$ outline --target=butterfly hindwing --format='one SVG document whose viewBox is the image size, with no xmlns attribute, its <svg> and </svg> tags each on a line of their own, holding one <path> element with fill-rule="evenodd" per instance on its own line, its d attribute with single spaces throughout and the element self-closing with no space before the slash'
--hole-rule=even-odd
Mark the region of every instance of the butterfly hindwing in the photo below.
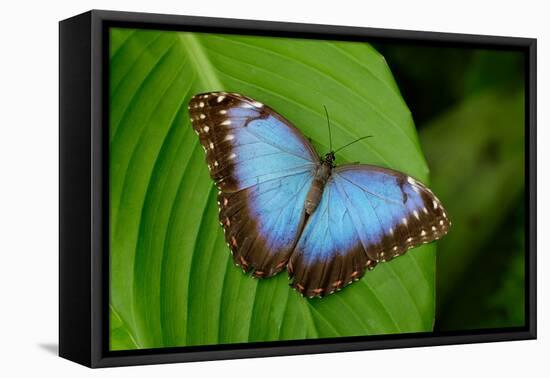
<svg viewBox="0 0 550 378">
<path fill-rule="evenodd" d="M 372 267 L 376 266 L 376 261 L 369 259 L 354 229 L 354 219 L 347 208 L 345 201 L 334 185 L 330 185 L 330 180 L 323 192 L 323 196 L 319 205 L 308 221 L 288 264 L 288 270 L 292 280 L 291 285 L 302 294 L 308 297 L 323 296 L 343 287 L 356 278 L 360 277 L 366 267 Z"/>
<path fill-rule="evenodd" d="M 293 278 L 292 285 L 305 296 L 324 296 L 360 278 L 364 273 L 365 269 L 374 267 L 378 262 L 392 259 L 419 245 L 438 239 L 447 233 L 450 223 L 446 213 L 440 202 L 430 190 L 418 181 L 400 172 L 368 165 L 344 165 L 334 169 L 332 175 L 324 189 L 323 197 L 316 211 L 308 221 L 289 262 L 289 270 Z"/>
<path fill-rule="evenodd" d="M 274 275 L 285 267 L 292 249 L 295 244 L 304 220 L 303 204 L 311 181 L 311 175 L 307 172 L 287 177 L 283 179 L 275 179 L 235 192 L 220 192 L 218 197 L 220 204 L 220 222 L 223 226 L 226 240 L 232 252 L 236 263 L 241 266 L 244 271 L 252 270 L 254 277 L 268 277 Z"/>
<path fill-rule="evenodd" d="M 282 270 L 286 264 L 298 237 L 304 220 L 303 204 L 314 174 L 319 158 L 309 143 L 296 128 L 270 108 L 250 98 L 233 93 L 213 92 L 194 96 L 189 103 L 189 108 L 192 125 L 206 153 L 206 161 L 212 178 L 219 189 L 218 201 L 220 209 L 220 222 L 224 228 L 225 238 L 232 252 L 235 263 L 258 277 L 268 277 Z"/>
</svg>

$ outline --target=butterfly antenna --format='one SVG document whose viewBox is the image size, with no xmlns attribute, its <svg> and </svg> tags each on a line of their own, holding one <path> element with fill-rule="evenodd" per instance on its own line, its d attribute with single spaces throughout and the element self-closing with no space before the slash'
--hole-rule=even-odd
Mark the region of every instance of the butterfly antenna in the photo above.
<svg viewBox="0 0 550 378">
<path fill-rule="evenodd" d="M 333 152 L 332 151 L 332 141 L 331 132 L 330 121 L 328 111 L 325 105 L 323 105 L 325 112 L 327 120 L 328 129 L 329 133 L 329 151 Z"/>
<path fill-rule="evenodd" d="M 342 150 L 343 149 L 355 143 L 364 139 L 372 137 L 372 135 L 367 135 L 369 136 L 364 136 L 357 139 L 341 147 L 335 151 L 334 151 L 335 153 Z"/>
</svg>

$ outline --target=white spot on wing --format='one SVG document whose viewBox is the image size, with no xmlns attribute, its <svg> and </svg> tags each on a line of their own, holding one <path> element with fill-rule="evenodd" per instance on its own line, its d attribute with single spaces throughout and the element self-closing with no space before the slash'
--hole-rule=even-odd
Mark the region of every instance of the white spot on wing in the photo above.
<svg viewBox="0 0 550 378">
<path fill-rule="evenodd" d="M 231 120 L 228 119 L 224 121 L 220 124 L 223 125 L 231 125 Z"/>
<path fill-rule="evenodd" d="M 234 159 L 236 156 L 236 154 L 235 153 L 231 153 L 228 158 L 230 159 Z"/>
<path fill-rule="evenodd" d="M 233 134 L 229 134 L 224 138 L 224 140 L 229 141 L 230 141 L 234 139 L 234 135 Z"/>
<path fill-rule="evenodd" d="M 200 114 L 199 118 L 201 119 L 205 119 L 206 118 L 205 114 Z"/>
<path fill-rule="evenodd" d="M 218 103 L 222 102 L 225 98 L 226 96 L 224 95 L 220 95 L 222 96 L 218 96 L 217 101 Z"/>
<path fill-rule="evenodd" d="M 205 126 L 203 129 L 203 130 L 206 134 L 209 130 L 210 129 L 209 126 Z"/>
</svg>

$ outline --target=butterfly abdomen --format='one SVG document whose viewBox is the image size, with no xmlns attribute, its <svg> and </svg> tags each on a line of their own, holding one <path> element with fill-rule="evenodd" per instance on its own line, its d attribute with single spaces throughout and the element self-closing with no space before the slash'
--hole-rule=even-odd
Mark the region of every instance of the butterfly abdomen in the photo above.
<svg viewBox="0 0 550 378">
<path fill-rule="evenodd" d="M 305 206 L 306 214 L 311 215 L 315 211 L 321 200 L 324 188 L 331 174 L 332 166 L 323 162 L 318 168 L 316 172 L 310 189 L 306 197 Z"/>
</svg>

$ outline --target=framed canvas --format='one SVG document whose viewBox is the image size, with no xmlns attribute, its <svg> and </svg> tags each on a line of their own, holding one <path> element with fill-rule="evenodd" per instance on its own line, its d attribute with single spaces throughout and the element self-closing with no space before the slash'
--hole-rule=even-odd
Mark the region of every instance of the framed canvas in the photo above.
<svg viewBox="0 0 550 378">
<path fill-rule="evenodd" d="M 536 197 L 535 188 L 536 40 L 532 39 L 104 11 L 94 10 L 60 22 L 60 316 L 59 353 L 63 357 L 91 367 L 175 362 L 529 339 L 536 338 Z"/>
</svg>

